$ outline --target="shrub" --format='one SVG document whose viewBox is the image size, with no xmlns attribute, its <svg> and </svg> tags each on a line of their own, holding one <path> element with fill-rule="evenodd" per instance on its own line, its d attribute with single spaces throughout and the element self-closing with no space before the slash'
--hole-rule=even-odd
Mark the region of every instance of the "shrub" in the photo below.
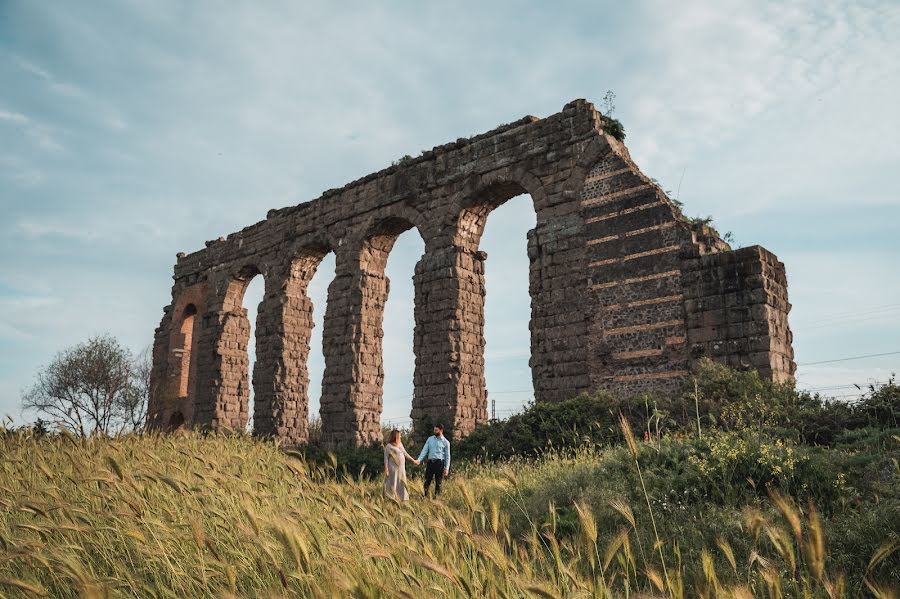
<svg viewBox="0 0 900 599">
<path fill-rule="evenodd" d="M 531 404 L 524 413 L 515 415 L 503 421 L 489 423 L 478 428 L 464 440 L 456 443 L 453 450 L 455 459 L 482 459 L 494 460 L 519 455 L 535 457 L 549 450 L 564 450 L 582 446 L 598 446 L 609 443 L 616 438 L 613 407 L 616 400 L 605 393 L 592 396 L 584 396 L 557 403 Z"/>
</svg>

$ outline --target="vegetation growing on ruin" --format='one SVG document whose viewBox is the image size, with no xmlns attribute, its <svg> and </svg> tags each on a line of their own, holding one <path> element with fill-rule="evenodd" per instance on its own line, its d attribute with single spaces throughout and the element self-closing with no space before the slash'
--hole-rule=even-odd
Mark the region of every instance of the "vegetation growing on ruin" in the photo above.
<svg viewBox="0 0 900 599">
<path fill-rule="evenodd" d="M 612 116 L 615 111 L 615 94 L 612 90 L 608 90 L 601 101 L 602 106 L 601 111 L 603 131 L 620 142 L 625 140 L 625 132 L 624 125 L 617 119 Z"/>
<path fill-rule="evenodd" d="M 900 473 L 899 386 L 874 386 L 856 405 L 839 404 L 710 364 L 684 393 L 672 398 L 620 400 L 605 396 L 584 397 L 552 406 L 531 407 L 526 413 L 486 427 L 455 447 L 455 465 L 441 502 L 425 502 L 414 495 L 411 507 L 382 500 L 380 478 L 349 476 L 337 457 L 322 452 L 322 461 L 242 436 L 180 434 L 82 438 L 6 430 L 0 440 L 0 593 L 15 596 L 297 596 L 594 597 L 644 595 L 678 597 L 790 597 L 887 596 L 900 583 Z"/>
</svg>

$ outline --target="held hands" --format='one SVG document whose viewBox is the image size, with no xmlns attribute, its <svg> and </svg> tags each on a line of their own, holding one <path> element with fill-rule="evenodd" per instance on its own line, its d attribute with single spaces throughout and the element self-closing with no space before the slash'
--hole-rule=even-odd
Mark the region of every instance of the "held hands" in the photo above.
<svg viewBox="0 0 900 599">
<path fill-rule="evenodd" d="M 421 461 L 417 459 L 414 459 L 413 462 L 416 465 L 420 465 Z"/>
</svg>

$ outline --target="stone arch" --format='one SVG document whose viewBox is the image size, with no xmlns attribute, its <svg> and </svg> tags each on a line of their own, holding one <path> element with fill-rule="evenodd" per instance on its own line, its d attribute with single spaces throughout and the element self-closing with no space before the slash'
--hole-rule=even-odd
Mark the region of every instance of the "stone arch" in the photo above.
<svg viewBox="0 0 900 599">
<path fill-rule="evenodd" d="M 361 241 L 358 260 L 360 269 L 364 272 L 375 275 L 383 274 L 390 252 L 399 236 L 409 230 L 416 229 L 414 224 L 402 216 L 391 216 L 379 220 L 366 228 L 366 234 Z"/>
<path fill-rule="evenodd" d="M 382 344 L 384 311 L 391 285 L 385 273 L 388 258 L 398 236 L 414 228 L 427 243 L 427 236 L 422 234 L 422 226 L 428 226 L 419 212 L 403 205 L 394 207 L 379 214 L 370 216 L 355 229 L 353 238 L 343 244 L 337 253 L 337 272 L 329 291 L 324 335 L 325 369 L 321 409 L 323 440 L 328 445 L 352 444 L 365 445 L 383 441 L 380 425 L 383 402 L 384 373 Z"/>
<path fill-rule="evenodd" d="M 286 446 L 308 442 L 309 374 L 308 363 L 313 324 L 313 303 L 308 294 L 308 286 L 324 258 L 331 252 L 331 246 L 323 240 L 302 240 L 292 245 L 283 263 L 276 268 L 272 268 L 266 281 L 266 291 L 258 316 L 257 359 L 253 375 L 254 403 L 254 435 L 262 437 L 278 437 Z"/>
<path fill-rule="evenodd" d="M 206 303 L 206 283 L 200 283 L 182 289 L 172 307 L 173 324 L 168 342 L 169 381 L 164 392 L 158 394 L 156 399 L 160 403 L 155 406 L 154 420 L 167 430 L 172 415 L 177 412 L 189 422 L 193 417 L 197 392 L 198 356 L 198 345 Z"/>
<path fill-rule="evenodd" d="M 234 269 L 234 272 L 228 278 L 223 299 L 223 310 L 230 311 L 241 310 L 244 295 L 249 284 L 256 276 L 261 275 L 266 278 L 264 271 L 256 262 L 248 262 Z"/>
<path fill-rule="evenodd" d="M 484 369 L 485 365 L 484 309 L 486 292 L 485 281 L 485 262 L 488 255 L 479 248 L 489 215 L 515 196 L 529 195 L 539 226 L 543 214 L 548 208 L 548 199 L 540 180 L 521 168 L 499 170 L 473 180 L 456 199 L 454 206 L 452 233 L 450 244 L 454 267 L 453 284 L 457 289 L 454 308 L 459 313 L 457 331 L 452 331 L 451 358 L 457 365 L 455 375 L 456 404 L 447 419 L 452 418 L 453 436 L 464 436 L 487 419 L 487 393 Z M 534 229 L 527 232 L 527 240 L 522 249 L 531 261 L 530 293 L 533 307 L 539 294 L 540 266 L 536 259 L 537 237 Z M 420 412 L 416 428 L 428 428 L 427 418 Z M 423 358 L 424 363 L 436 361 Z M 428 318 L 423 310 L 422 319 Z"/>
<path fill-rule="evenodd" d="M 470 178 L 452 200 L 448 216 L 450 221 L 446 227 L 451 233 L 450 244 L 476 251 L 487 217 L 492 211 L 512 198 L 521 195 L 530 195 L 534 209 L 540 220 L 542 215 L 549 207 L 549 199 L 541 180 L 521 167 L 495 170 L 484 175 Z"/>
<path fill-rule="evenodd" d="M 250 332 L 254 329 L 258 341 L 264 341 L 265 334 L 260 326 L 259 309 L 256 327 L 252 327 L 248 317 L 248 311 L 243 305 L 245 293 L 251 282 L 258 276 L 262 276 L 265 284 L 270 276 L 258 265 L 263 262 L 246 262 L 236 267 L 227 278 L 223 298 L 223 321 L 217 351 L 222 363 L 221 369 L 222 383 L 229 401 L 224 408 L 225 415 L 224 424 L 232 429 L 241 431 L 246 430 L 250 417 L 249 406 L 251 391 L 251 381 L 249 351 Z"/>
</svg>

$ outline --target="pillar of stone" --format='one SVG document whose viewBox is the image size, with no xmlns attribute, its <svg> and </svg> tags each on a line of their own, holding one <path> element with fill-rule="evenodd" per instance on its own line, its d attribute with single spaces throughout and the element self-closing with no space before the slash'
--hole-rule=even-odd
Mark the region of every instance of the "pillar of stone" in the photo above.
<svg viewBox="0 0 900 599">
<path fill-rule="evenodd" d="M 193 359 L 196 363 L 196 381 L 192 420 L 194 427 L 204 429 L 220 429 L 245 430 L 248 418 L 248 405 L 250 388 L 247 347 L 250 331 L 250 324 L 246 311 L 241 304 L 244 290 L 249 282 L 249 278 L 229 278 L 225 280 L 214 281 L 209 285 L 210 296 L 207 300 L 206 308 L 194 330 L 196 339 Z"/>
<path fill-rule="evenodd" d="M 486 254 L 450 244 L 444 247 L 429 249 L 417 265 L 414 278 L 415 298 L 415 317 L 414 350 L 416 358 L 414 380 L 415 389 L 411 416 L 417 437 L 425 437 L 434 423 L 441 422 L 454 438 L 465 436 L 478 424 L 487 421 L 487 412 L 484 373 L 484 261 Z"/>
<path fill-rule="evenodd" d="M 148 411 L 147 424 L 150 429 L 165 430 L 172 411 L 172 408 L 177 398 L 174 377 L 170 375 L 170 337 L 173 324 L 172 311 L 172 305 L 164 307 L 164 315 L 160 325 L 155 331 L 152 353 L 152 365 L 150 391 L 148 402 Z"/>
<path fill-rule="evenodd" d="M 249 384 L 247 347 L 250 325 L 246 309 L 236 308 L 232 310 L 211 311 L 204 315 L 197 346 L 197 395 L 195 403 L 194 420 L 195 426 L 202 428 L 243 430 L 246 425 L 248 416 Z"/>
<path fill-rule="evenodd" d="M 585 313 L 584 235 L 579 216 L 567 207 L 568 214 L 559 214 L 547 219 L 538 212 L 538 227 L 528 232 L 528 255 L 530 260 L 529 291 L 531 298 L 531 357 L 529 363 L 537 402 L 557 402 L 572 398 L 589 389 L 586 348 L 588 340 Z M 558 205 L 554 210 L 560 212 Z"/>
<path fill-rule="evenodd" d="M 325 366 L 320 412 L 322 423 L 323 444 L 330 447 L 345 446 L 364 446 L 383 442 L 380 423 L 384 374 L 382 361 L 383 313 L 390 283 L 382 273 L 361 270 L 358 259 L 343 260 L 338 256 L 335 278 L 329 287 L 323 335 Z"/>
<path fill-rule="evenodd" d="M 796 365 L 793 360 L 792 333 L 788 324 L 789 303 L 784 265 L 771 253 L 758 245 L 731 251 L 693 257 L 682 262 L 682 279 L 688 341 L 693 367 L 704 357 L 735 368 L 757 370 L 764 378 L 792 385 L 795 381 Z"/>
<path fill-rule="evenodd" d="M 306 294 L 307 280 L 304 273 L 293 267 L 289 272 L 279 271 L 267 273 L 265 295 L 258 312 L 256 332 L 256 360 L 253 372 L 254 410 L 253 435 L 260 437 L 278 438 L 285 447 L 306 443 L 308 435 L 308 389 L 309 381 L 307 365 L 312 329 L 312 303 Z"/>
</svg>

